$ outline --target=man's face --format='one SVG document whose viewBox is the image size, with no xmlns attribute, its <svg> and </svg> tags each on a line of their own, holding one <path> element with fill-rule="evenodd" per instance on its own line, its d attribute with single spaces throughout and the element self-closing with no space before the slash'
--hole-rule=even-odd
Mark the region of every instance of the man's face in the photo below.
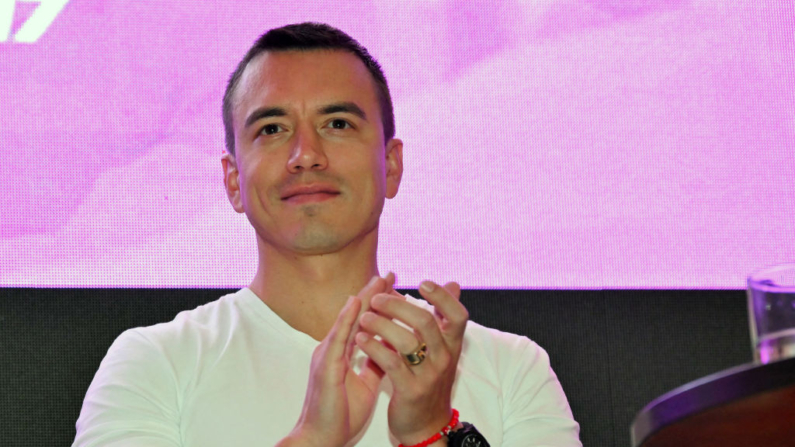
<svg viewBox="0 0 795 447">
<path fill-rule="evenodd" d="M 276 249 L 309 254 L 332 253 L 375 233 L 385 199 L 396 196 L 402 173 L 402 143 L 395 139 L 384 144 L 380 108 L 373 80 L 362 62 L 349 52 L 317 50 L 264 53 L 250 62 L 237 87 L 233 108 L 236 155 L 224 157 L 225 183 L 230 201 L 237 212 L 245 212 L 261 240 Z"/>
</svg>

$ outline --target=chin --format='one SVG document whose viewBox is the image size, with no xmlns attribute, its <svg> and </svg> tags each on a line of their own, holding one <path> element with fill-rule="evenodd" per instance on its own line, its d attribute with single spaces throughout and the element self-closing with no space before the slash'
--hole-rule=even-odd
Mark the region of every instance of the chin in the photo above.
<svg viewBox="0 0 795 447">
<path fill-rule="evenodd" d="M 291 245 L 294 250 L 300 253 L 310 255 L 316 255 L 335 252 L 342 248 L 345 244 L 338 235 L 328 231 L 323 231 L 313 230 L 311 231 L 304 231 L 299 234 L 291 241 Z"/>
</svg>

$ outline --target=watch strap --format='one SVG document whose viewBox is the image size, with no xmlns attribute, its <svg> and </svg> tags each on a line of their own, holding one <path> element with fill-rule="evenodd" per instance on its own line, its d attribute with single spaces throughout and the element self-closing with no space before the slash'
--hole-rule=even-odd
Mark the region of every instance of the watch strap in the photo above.
<svg viewBox="0 0 795 447">
<path fill-rule="evenodd" d="M 448 447 L 491 447 L 481 433 L 471 424 L 466 422 L 462 422 L 462 428 L 452 431 L 448 435 Z"/>
</svg>

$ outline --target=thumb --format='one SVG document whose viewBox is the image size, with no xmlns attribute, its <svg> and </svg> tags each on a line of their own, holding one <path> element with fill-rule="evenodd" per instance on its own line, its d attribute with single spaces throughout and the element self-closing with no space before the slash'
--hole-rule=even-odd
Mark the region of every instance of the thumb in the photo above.
<svg viewBox="0 0 795 447">
<path fill-rule="evenodd" d="M 442 287 L 446 290 L 454 297 L 458 300 L 460 301 L 460 297 L 461 291 L 460 285 L 456 282 L 448 282 Z"/>
</svg>

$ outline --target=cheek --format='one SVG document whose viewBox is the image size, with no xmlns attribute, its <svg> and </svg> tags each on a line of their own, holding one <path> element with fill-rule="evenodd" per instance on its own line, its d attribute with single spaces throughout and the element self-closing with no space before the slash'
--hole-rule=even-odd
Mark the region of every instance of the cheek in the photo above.
<svg viewBox="0 0 795 447">
<path fill-rule="evenodd" d="M 373 197 L 377 199 L 385 193 L 386 186 L 384 165 L 376 160 L 363 165 L 359 171 L 362 185 L 362 193 L 366 195 L 368 200 L 372 200 Z"/>
<path fill-rule="evenodd" d="M 386 161 L 383 156 L 380 150 L 378 156 L 371 158 L 368 168 L 371 176 L 376 183 L 381 184 L 384 182 L 386 175 Z"/>
<path fill-rule="evenodd" d="M 244 174 L 241 179 L 241 192 L 243 195 L 243 199 L 247 204 L 256 206 L 268 200 L 268 195 L 272 189 L 273 182 L 268 179 L 272 179 L 273 173 L 267 170 L 268 164 L 261 160 L 256 160 L 252 163 L 248 163 L 245 168 Z"/>
</svg>

